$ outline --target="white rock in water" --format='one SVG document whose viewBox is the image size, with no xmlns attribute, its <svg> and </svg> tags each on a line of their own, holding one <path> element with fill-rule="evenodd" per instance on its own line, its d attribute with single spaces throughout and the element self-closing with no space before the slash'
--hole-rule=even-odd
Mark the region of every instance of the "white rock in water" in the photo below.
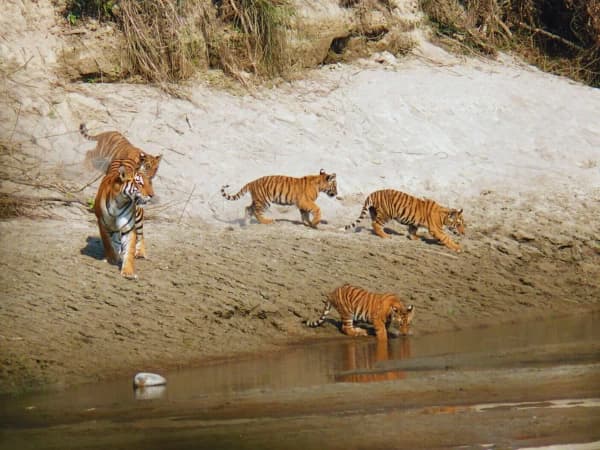
<svg viewBox="0 0 600 450">
<path fill-rule="evenodd" d="M 161 386 L 166 384 L 166 379 L 160 375 L 152 373 L 140 372 L 135 375 L 133 383 L 135 387 Z"/>
</svg>

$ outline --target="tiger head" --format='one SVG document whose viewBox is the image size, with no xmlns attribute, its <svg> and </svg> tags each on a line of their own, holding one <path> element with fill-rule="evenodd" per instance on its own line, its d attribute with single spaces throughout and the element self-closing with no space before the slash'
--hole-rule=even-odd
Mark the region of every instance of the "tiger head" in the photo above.
<svg viewBox="0 0 600 450">
<path fill-rule="evenodd" d="M 409 326 L 414 316 L 414 307 L 412 304 L 405 308 L 401 303 L 396 303 L 398 304 L 392 306 L 392 321 L 397 323 L 400 330 L 403 335 L 408 335 L 409 331 Z"/>
<path fill-rule="evenodd" d="M 321 168 L 319 176 L 320 176 L 319 183 L 319 192 L 325 192 L 328 196 L 333 197 L 337 196 L 337 188 L 336 173 L 328 174 Z"/>
<path fill-rule="evenodd" d="M 153 187 L 150 178 L 142 172 L 136 172 L 124 165 L 119 167 L 119 179 L 121 183 L 121 192 L 139 205 L 142 205 L 148 202 L 154 195 Z"/>
<path fill-rule="evenodd" d="M 446 226 L 453 231 L 459 234 L 464 235 L 465 231 L 465 224 L 463 216 L 463 210 L 451 209 L 449 212 L 445 222 Z"/>
<path fill-rule="evenodd" d="M 155 176 L 159 166 L 162 156 L 162 155 L 155 156 L 142 152 L 140 154 L 140 161 L 139 170 L 144 173 L 147 177 L 151 179 Z"/>
</svg>

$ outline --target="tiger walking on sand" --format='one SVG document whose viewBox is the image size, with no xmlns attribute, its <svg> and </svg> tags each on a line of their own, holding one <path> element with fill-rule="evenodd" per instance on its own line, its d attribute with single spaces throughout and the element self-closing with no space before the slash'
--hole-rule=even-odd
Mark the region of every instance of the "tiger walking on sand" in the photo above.
<svg viewBox="0 0 600 450">
<path fill-rule="evenodd" d="M 397 190 L 386 189 L 373 192 L 367 196 L 360 215 L 356 221 L 345 227 L 346 230 L 355 228 L 360 221 L 370 214 L 372 221 L 373 230 L 378 237 L 385 238 L 391 237 L 383 229 L 384 225 L 391 220 L 395 220 L 404 225 L 408 225 L 409 237 L 414 240 L 419 238 L 416 233 L 419 226 L 426 227 L 435 239 L 447 247 L 457 252 L 461 251 L 460 245 L 456 243 L 443 232 L 443 225 L 462 235 L 466 232 L 462 209 L 452 209 L 444 207 L 432 200 L 418 198 Z"/>
</svg>

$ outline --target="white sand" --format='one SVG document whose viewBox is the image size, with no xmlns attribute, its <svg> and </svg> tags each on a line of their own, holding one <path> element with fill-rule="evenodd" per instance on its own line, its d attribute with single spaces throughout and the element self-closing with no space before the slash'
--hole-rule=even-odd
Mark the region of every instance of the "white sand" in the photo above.
<svg viewBox="0 0 600 450">
<path fill-rule="evenodd" d="M 375 58 L 350 66 L 328 66 L 308 74 L 308 79 L 238 97 L 206 86 L 192 86 L 191 101 L 175 99 L 152 87 L 122 84 L 57 84 L 51 65 L 60 49 L 54 37 L 40 39 L 44 24 L 14 35 L 0 45 L 0 55 L 15 65 L 26 63 L 37 70 L 32 75 L 25 69 L 13 74 L 6 85 L 11 97 L 19 99 L 3 112 L 0 133 L 17 141 L 36 141 L 32 149 L 48 167 L 66 167 L 64 175 L 82 182 L 91 179 L 78 165 L 92 145 L 77 133 L 79 122 L 85 122 L 92 132 L 120 130 L 135 144 L 151 153 L 163 153 L 165 158 L 154 186 L 162 205 L 173 205 L 165 212 L 178 218 L 185 206 L 184 216 L 216 224 L 241 218 L 249 197 L 237 202 L 226 202 L 219 194 L 220 185 L 230 184 L 233 192 L 252 179 L 269 174 L 300 176 L 318 172 L 321 168 L 338 174 L 339 192 L 344 201 L 319 197 L 324 218 L 337 228 L 356 217 L 366 194 L 380 188 L 394 188 L 438 200 L 442 205 L 458 206 L 488 189 L 516 198 L 525 193 L 551 205 L 553 195 L 558 193 L 582 200 L 598 201 L 600 184 L 600 91 L 539 71 L 504 56 L 499 61 L 459 60 L 425 43 L 414 55 L 400 60 L 384 54 L 385 64 L 374 63 Z M 288 215 L 296 220 L 299 214 L 291 208 Z M 271 213 L 278 217 L 283 211 L 276 209 Z M 92 197 L 94 186 L 84 193 Z M 47 76 L 39 76 L 43 66 Z M 40 60 L 51 61 L 46 67 Z"/>
</svg>

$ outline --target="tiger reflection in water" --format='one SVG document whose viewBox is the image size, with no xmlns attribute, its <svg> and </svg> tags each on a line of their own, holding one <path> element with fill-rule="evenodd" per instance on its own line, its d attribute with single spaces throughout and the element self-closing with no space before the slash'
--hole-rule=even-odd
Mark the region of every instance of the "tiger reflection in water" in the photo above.
<svg viewBox="0 0 600 450">
<path fill-rule="evenodd" d="M 344 371 L 335 375 L 335 381 L 339 382 L 360 383 L 378 382 L 404 379 L 407 376 L 405 371 L 392 369 L 388 370 L 378 367 L 379 363 L 390 360 L 400 360 L 410 358 L 411 354 L 410 343 L 410 339 L 404 338 L 394 340 L 392 344 L 386 342 L 380 341 L 366 343 L 354 340 L 349 340 L 345 348 L 346 354 L 344 367 Z M 375 344 L 375 352 L 372 351 Z M 391 351 L 388 346 L 391 345 Z"/>
</svg>

